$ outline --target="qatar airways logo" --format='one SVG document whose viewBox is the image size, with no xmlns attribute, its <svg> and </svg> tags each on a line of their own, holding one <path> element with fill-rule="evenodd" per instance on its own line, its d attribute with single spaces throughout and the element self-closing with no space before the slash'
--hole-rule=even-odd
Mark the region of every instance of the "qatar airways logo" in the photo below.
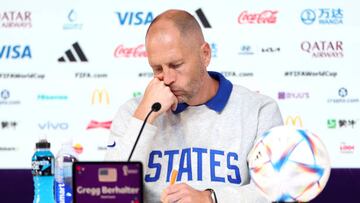
<svg viewBox="0 0 360 203">
<path fill-rule="evenodd" d="M 32 21 L 31 14 L 33 14 L 29 11 L 0 11 L 0 28 L 31 28 L 32 26 Z"/>
<path fill-rule="evenodd" d="M 117 46 L 114 52 L 114 57 L 117 58 L 143 58 L 147 57 L 147 54 L 145 49 L 145 45 L 144 44 L 136 45 L 138 46 L 128 47 L 122 44 L 121 44 Z"/>
<path fill-rule="evenodd" d="M 343 42 L 341 41 L 303 41 L 300 46 L 302 51 L 303 51 L 311 55 L 312 57 L 317 58 L 341 58 L 344 56 L 343 51 Z"/>
<path fill-rule="evenodd" d="M 345 142 L 341 142 L 343 143 L 340 143 L 340 152 L 343 153 L 348 153 L 346 154 L 352 153 L 350 154 L 354 153 L 355 149 L 355 145 L 351 144 L 346 144 Z"/>
<path fill-rule="evenodd" d="M 238 23 L 241 24 L 275 24 L 277 20 L 277 16 L 278 11 L 274 10 L 265 10 L 261 12 L 257 13 L 251 13 L 246 10 L 246 11 L 241 12 L 239 16 L 238 17 Z"/>
</svg>

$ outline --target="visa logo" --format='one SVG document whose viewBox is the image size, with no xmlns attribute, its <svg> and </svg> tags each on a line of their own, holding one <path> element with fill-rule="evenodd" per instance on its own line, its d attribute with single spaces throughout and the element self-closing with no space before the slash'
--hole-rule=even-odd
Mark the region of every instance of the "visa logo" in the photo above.
<svg viewBox="0 0 360 203">
<path fill-rule="evenodd" d="M 148 13 L 142 12 L 127 12 L 123 13 L 119 12 L 115 12 L 118 18 L 120 25 L 146 25 L 151 23 L 154 18 L 152 12 L 146 12 Z"/>
<path fill-rule="evenodd" d="M 22 58 L 20 59 L 27 58 L 31 58 L 31 53 L 30 46 L 28 45 L 24 46 L 18 45 L 2 45 L 2 47 L 0 47 L 0 59 L 15 59 Z"/>
<path fill-rule="evenodd" d="M 39 123 L 38 125 L 41 130 L 67 130 L 69 127 L 68 123 L 62 122 L 57 123 L 53 123 L 49 121 L 44 123 Z"/>
</svg>

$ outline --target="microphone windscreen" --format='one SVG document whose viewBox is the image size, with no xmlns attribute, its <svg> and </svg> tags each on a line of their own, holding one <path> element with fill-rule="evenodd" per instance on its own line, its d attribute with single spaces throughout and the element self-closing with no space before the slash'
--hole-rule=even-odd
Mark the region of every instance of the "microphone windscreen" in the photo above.
<svg viewBox="0 0 360 203">
<path fill-rule="evenodd" d="M 156 112 L 160 110 L 161 108 L 161 104 L 158 102 L 155 103 L 151 106 L 153 107 L 151 107 L 154 112 Z"/>
</svg>

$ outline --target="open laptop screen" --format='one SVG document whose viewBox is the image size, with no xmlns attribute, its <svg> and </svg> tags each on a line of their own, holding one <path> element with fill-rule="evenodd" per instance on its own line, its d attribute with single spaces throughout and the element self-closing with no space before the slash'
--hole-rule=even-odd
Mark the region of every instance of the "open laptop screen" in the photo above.
<svg viewBox="0 0 360 203">
<path fill-rule="evenodd" d="M 139 162 L 75 162 L 73 165 L 73 193 L 74 202 L 80 203 L 91 202 L 102 202 L 110 203 L 114 202 L 131 203 L 143 203 L 143 197 L 142 164 Z"/>
</svg>

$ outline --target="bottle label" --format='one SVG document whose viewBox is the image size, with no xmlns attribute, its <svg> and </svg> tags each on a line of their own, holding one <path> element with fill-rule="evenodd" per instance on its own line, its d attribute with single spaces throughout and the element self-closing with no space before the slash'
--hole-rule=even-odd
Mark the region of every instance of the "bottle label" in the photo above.
<svg viewBox="0 0 360 203">
<path fill-rule="evenodd" d="M 38 157 L 36 160 L 32 161 L 32 175 L 35 176 L 53 176 L 54 174 L 54 161 L 52 157 Z"/>
<path fill-rule="evenodd" d="M 69 181 L 65 181 L 64 183 L 60 183 L 56 181 L 55 182 L 55 199 L 57 203 L 63 203 L 72 202 L 73 197 L 72 196 L 73 192 L 72 189 L 72 185 L 68 183 L 72 183 Z"/>
</svg>

